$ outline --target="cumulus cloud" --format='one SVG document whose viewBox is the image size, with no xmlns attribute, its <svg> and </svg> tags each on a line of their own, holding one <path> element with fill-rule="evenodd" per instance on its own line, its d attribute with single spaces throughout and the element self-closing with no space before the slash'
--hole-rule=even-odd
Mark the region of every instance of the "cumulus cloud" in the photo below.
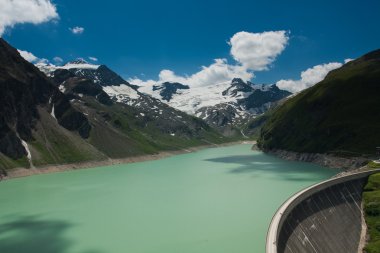
<svg viewBox="0 0 380 253">
<path fill-rule="evenodd" d="M 150 79 L 148 80 L 143 80 L 139 78 L 135 77 L 134 78 L 130 78 L 127 80 L 128 82 L 133 84 L 136 85 L 143 87 L 149 87 L 154 85 L 157 84 L 158 81 Z"/>
<path fill-rule="evenodd" d="M 55 6 L 50 0 L 0 0 L 0 36 L 2 35 L 7 27 L 12 28 L 16 24 L 28 23 L 37 24 L 43 23 L 59 17 Z"/>
<path fill-rule="evenodd" d="M 98 61 L 98 58 L 94 57 L 90 57 L 92 56 L 88 57 L 90 60 L 94 61 Z"/>
<path fill-rule="evenodd" d="M 276 84 L 280 89 L 284 89 L 289 91 L 292 92 L 298 92 L 305 89 L 310 87 L 319 82 L 323 80 L 328 73 L 329 72 L 342 66 L 342 63 L 337 62 L 333 62 L 331 63 L 317 65 L 313 67 L 301 72 L 301 79 L 297 80 L 287 79 L 289 80 L 281 80 L 276 83 Z"/>
<path fill-rule="evenodd" d="M 26 60 L 33 63 L 34 62 L 38 61 L 39 59 L 39 58 L 35 56 L 35 55 L 30 52 L 22 50 L 17 49 L 21 56 Z"/>
<path fill-rule="evenodd" d="M 82 27 L 76 26 L 68 29 L 74 34 L 81 34 L 83 33 L 85 29 Z"/>
<path fill-rule="evenodd" d="M 158 80 L 142 80 L 136 77 L 127 81 L 140 86 L 153 85 L 157 83 L 168 82 L 177 82 L 192 86 L 200 86 L 213 85 L 219 83 L 231 81 L 234 78 L 240 78 L 247 81 L 254 77 L 254 71 L 260 71 L 268 69 L 270 64 L 274 62 L 276 58 L 285 48 L 289 39 L 286 31 L 271 31 L 269 32 L 258 33 L 238 32 L 232 37 L 228 43 L 231 47 L 231 54 L 236 63 L 232 64 L 228 63 L 227 59 L 215 59 L 213 63 L 208 66 L 202 66 L 201 70 L 191 75 L 178 75 L 171 70 L 165 69 L 161 71 L 158 76 Z"/>
<path fill-rule="evenodd" d="M 245 68 L 257 71 L 267 70 L 270 64 L 273 63 L 276 58 L 285 48 L 287 44 L 289 39 L 288 35 L 286 31 L 271 31 L 260 33 L 251 33 L 243 31 L 237 33 L 230 39 L 229 43 L 231 46 L 231 50 L 230 52 L 233 58 L 238 62 L 242 64 Z"/>
<path fill-rule="evenodd" d="M 169 82 L 177 82 L 188 85 L 193 86 L 204 86 L 211 85 L 224 82 L 229 81 L 236 77 L 242 78 L 244 80 L 248 80 L 253 77 L 253 73 L 248 71 L 245 67 L 238 65 L 229 65 L 226 59 L 215 59 L 213 64 L 207 66 L 203 66 L 201 70 L 189 76 L 183 76 L 175 74 L 173 71 L 167 69 L 163 70 L 159 73 L 158 80 L 148 80 L 144 81 L 138 78 L 132 78 L 128 80 L 131 83 L 142 86 L 153 85 L 158 83 Z"/>
</svg>

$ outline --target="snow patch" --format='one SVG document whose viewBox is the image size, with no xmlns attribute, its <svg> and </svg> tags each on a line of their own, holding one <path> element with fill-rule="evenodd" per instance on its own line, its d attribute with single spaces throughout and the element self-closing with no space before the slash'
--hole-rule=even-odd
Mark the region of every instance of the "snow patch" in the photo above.
<svg viewBox="0 0 380 253">
<path fill-rule="evenodd" d="M 45 73 L 46 75 L 51 76 L 54 71 L 58 69 L 64 69 L 68 70 L 73 69 L 93 69 L 95 70 L 99 68 L 101 66 L 87 63 L 69 63 L 65 65 L 61 66 L 57 66 L 53 64 L 40 62 L 36 64 L 35 64 L 40 70 L 41 71 Z"/>
<path fill-rule="evenodd" d="M 241 133 L 244 138 L 250 138 L 244 134 L 243 130 L 240 130 Z"/>
<path fill-rule="evenodd" d="M 213 85 L 192 87 L 189 89 L 185 89 L 177 90 L 177 93 L 173 95 L 172 99 L 166 104 L 177 109 L 188 113 L 194 115 L 197 110 L 203 107 L 210 106 L 214 106 L 221 103 L 232 102 L 237 102 L 237 98 L 227 96 L 223 96 L 222 92 L 230 86 L 230 82 L 224 82 Z M 158 91 L 153 91 L 152 86 L 143 86 L 138 90 L 161 100 L 161 98 Z"/>
<path fill-rule="evenodd" d="M 71 64 L 67 64 L 63 66 L 59 66 L 59 68 L 64 69 L 98 69 L 100 65 L 96 65 L 87 63 L 74 64 L 70 63 Z"/>
<path fill-rule="evenodd" d="M 118 102 L 122 102 L 124 96 L 128 96 L 131 99 L 138 99 L 140 96 L 136 90 L 125 84 L 122 84 L 118 86 L 104 86 L 103 89 L 109 96 L 116 96 Z M 121 96 L 118 95 L 123 95 Z"/>
<path fill-rule="evenodd" d="M 66 91 L 66 87 L 65 89 L 64 85 L 60 84 L 62 85 L 58 85 L 60 86 L 58 87 L 61 92 L 64 93 Z"/>
<path fill-rule="evenodd" d="M 32 160 L 32 156 L 29 148 L 27 142 L 20 138 L 19 134 L 17 132 L 16 134 L 17 136 L 20 140 L 27 153 L 27 158 L 29 162 L 30 168 L 34 168 L 34 166 Z"/>
<path fill-rule="evenodd" d="M 53 103 L 52 109 L 50 115 L 51 113 L 51 116 L 57 120 L 56 116 L 55 115 L 55 106 Z"/>
</svg>

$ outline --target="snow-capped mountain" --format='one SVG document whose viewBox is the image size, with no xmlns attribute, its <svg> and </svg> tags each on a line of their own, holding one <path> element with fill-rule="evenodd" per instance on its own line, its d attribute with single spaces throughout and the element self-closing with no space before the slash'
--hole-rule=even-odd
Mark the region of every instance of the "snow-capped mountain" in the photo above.
<svg viewBox="0 0 380 253">
<path fill-rule="evenodd" d="M 208 123 L 223 130 L 227 127 L 228 132 L 235 126 L 241 125 L 251 118 L 263 113 L 271 107 L 272 103 L 290 95 L 291 93 L 280 89 L 275 85 L 256 85 L 250 82 L 244 82 L 241 78 L 236 78 L 229 82 L 221 83 L 212 85 L 196 87 L 191 87 L 177 83 L 166 82 L 152 86 L 148 86 L 140 87 L 139 90 L 156 98 L 179 110 L 189 113 L 203 119 Z"/>
<path fill-rule="evenodd" d="M 289 92 L 281 90 L 275 85 L 256 85 L 250 82 L 244 82 L 242 79 L 236 78 L 229 82 L 220 83 L 206 86 L 192 87 L 179 83 L 165 82 L 150 86 L 139 87 L 128 82 L 104 65 L 97 65 L 86 62 L 82 58 L 74 61 L 69 62 L 62 66 L 40 63 L 36 65 L 40 70 L 55 80 L 59 84 L 59 88 L 63 93 L 67 89 L 67 85 L 66 81 L 73 76 L 90 80 L 95 84 L 99 85 L 103 90 L 112 100 L 137 108 L 141 111 L 142 115 L 150 115 L 154 118 L 164 118 L 167 120 L 181 121 L 182 115 L 172 116 L 179 113 L 177 110 L 193 115 L 202 119 L 212 126 L 217 128 L 226 135 L 240 135 L 240 131 L 235 128 L 242 125 L 255 116 L 263 113 L 271 107 L 272 103 L 290 95 Z M 172 112 L 167 115 L 167 111 Z"/>
<path fill-rule="evenodd" d="M 89 63 L 82 59 L 76 59 L 78 60 L 71 61 L 62 66 L 58 66 L 50 64 L 42 63 L 35 64 L 37 67 L 48 76 L 55 79 L 56 82 L 61 84 L 59 88 L 62 92 L 65 90 L 63 81 L 68 78 L 74 76 L 84 78 L 92 81 L 96 84 L 100 85 L 107 94 L 116 101 L 125 103 L 129 105 L 137 104 L 140 99 L 146 100 L 146 96 L 137 91 L 138 86 L 132 85 L 106 66 L 107 65 L 97 65 Z"/>
<path fill-rule="evenodd" d="M 207 140 L 206 134 L 212 133 L 212 136 L 217 132 L 208 126 L 204 121 L 197 119 L 181 111 L 175 109 L 157 99 L 152 97 L 137 90 L 137 86 L 131 84 L 104 65 L 93 65 L 80 59 L 68 63 L 62 66 L 58 66 L 46 64 L 36 64 L 40 69 L 56 83 L 62 92 L 72 98 L 71 102 L 82 109 L 80 111 L 89 111 L 92 109 L 85 108 L 89 98 L 92 102 L 94 99 L 101 104 L 111 106 L 116 102 L 124 105 L 130 113 L 132 111 L 136 121 L 143 127 L 148 128 L 150 126 L 160 130 L 162 134 L 174 137 L 184 138 L 188 141 L 194 138 L 199 138 Z"/>
<path fill-rule="evenodd" d="M 125 84 L 135 89 L 138 87 L 130 84 L 117 74 L 105 65 L 97 65 L 89 63 L 82 59 L 76 59 L 78 60 L 71 61 L 62 66 L 56 66 L 51 64 L 41 63 L 37 63 L 36 66 L 44 73 L 49 76 L 54 76 L 54 71 L 60 69 L 70 70 L 69 71 L 77 76 L 93 80 L 96 83 L 102 86 L 117 86 L 123 84 Z"/>
</svg>

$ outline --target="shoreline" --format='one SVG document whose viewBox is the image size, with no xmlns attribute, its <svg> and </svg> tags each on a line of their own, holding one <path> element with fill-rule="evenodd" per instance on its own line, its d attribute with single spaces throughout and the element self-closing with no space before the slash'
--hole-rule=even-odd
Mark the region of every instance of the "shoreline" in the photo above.
<svg viewBox="0 0 380 253">
<path fill-rule="evenodd" d="M 30 176 L 35 175 L 53 173 L 61 172 L 70 171 L 81 169 L 89 169 L 97 167 L 108 166 L 113 165 L 134 163 L 148 161 L 152 161 L 167 158 L 176 155 L 191 153 L 201 150 L 209 148 L 224 147 L 242 144 L 249 144 L 254 145 L 256 141 L 249 140 L 245 141 L 243 140 L 241 141 L 230 142 L 219 144 L 214 144 L 202 145 L 179 150 L 165 151 L 161 151 L 155 154 L 150 154 L 123 158 L 102 160 L 94 161 L 86 161 L 82 162 L 74 163 L 51 165 L 46 165 L 38 167 L 30 168 L 24 168 L 20 167 L 11 169 L 7 171 L 7 176 L 2 179 L 6 181 L 17 178 Z"/>
<path fill-rule="evenodd" d="M 346 172 L 354 172 L 359 169 L 366 165 L 370 160 L 370 159 L 362 157 L 341 157 L 330 154 L 320 153 L 301 153 L 292 151 L 282 150 L 260 150 L 263 152 L 274 155 L 278 157 L 286 160 L 295 161 L 310 162 L 316 164 L 333 169 L 342 169 Z"/>
</svg>

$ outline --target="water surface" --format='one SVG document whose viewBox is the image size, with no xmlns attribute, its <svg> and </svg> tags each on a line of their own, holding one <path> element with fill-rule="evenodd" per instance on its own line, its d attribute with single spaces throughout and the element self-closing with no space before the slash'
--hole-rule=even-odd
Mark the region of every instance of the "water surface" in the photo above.
<svg viewBox="0 0 380 253">
<path fill-rule="evenodd" d="M 173 156 L 165 159 L 132 164 L 101 167 L 90 169 L 34 176 L 6 181 L 0 183 L 0 252 L 9 253 L 198 253 L 264 253 L 266 232 L 271 218 L 279 206 L 292 194 L 305 187 L 328 178 L 339 172 L 308 163 L 285 161 L 272 156 L 250 150 L 251 145 L 236 145 L 228 147 L 206 149 L 193 153 Z"/>
</svg>

